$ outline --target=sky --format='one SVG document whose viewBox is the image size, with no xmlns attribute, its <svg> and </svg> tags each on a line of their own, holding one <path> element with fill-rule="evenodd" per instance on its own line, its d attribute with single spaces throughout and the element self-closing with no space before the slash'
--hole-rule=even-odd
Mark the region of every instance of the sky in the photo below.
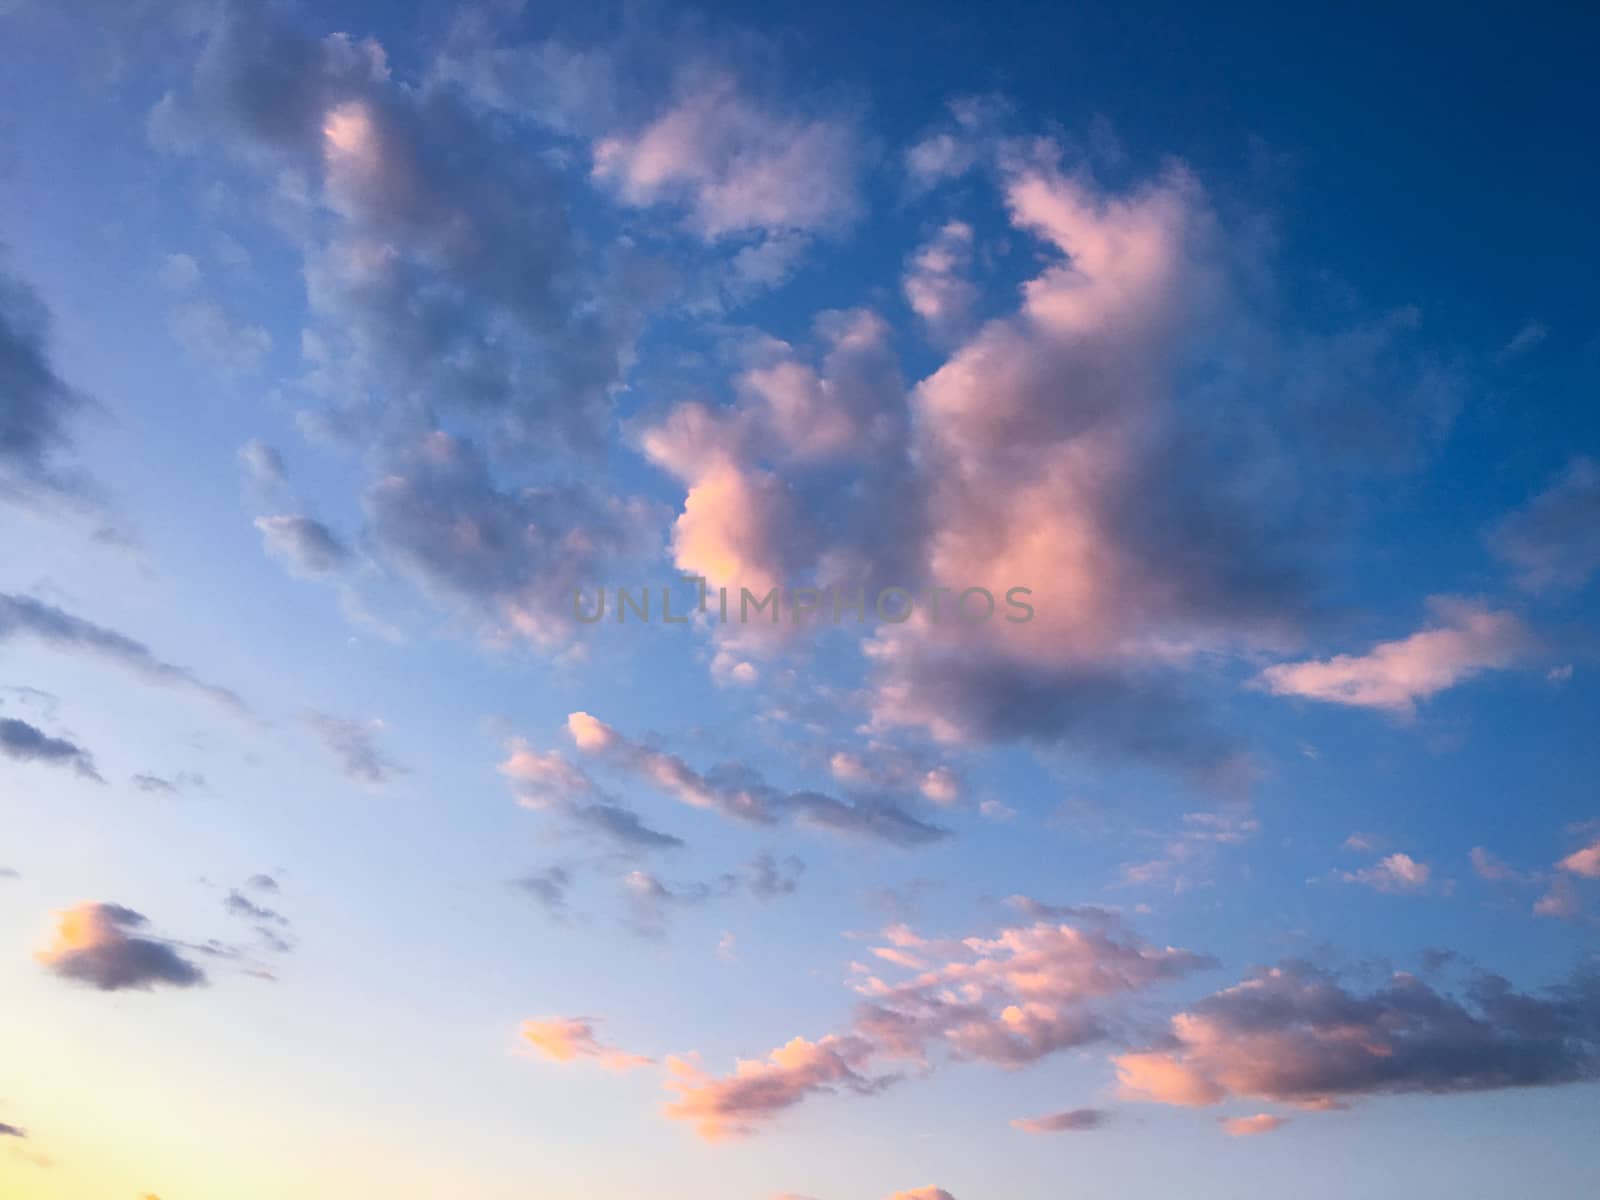
<svg viewBox="0 0 1600 1200">
<path fill-rule="evenodd" d="M 5 0 L 0 17 L 0 1193 L 29 1200 L 181 1200 L 465 1196 L 480 1200 L 1061 1200 L 1069 1198 L 1587 1195 L 1600 1069 L 1600 685 L 1600 338 L 1592 16 L 1487 6 L 1212 11 L 1189 5 L 312 4 Z"/>
</svg>

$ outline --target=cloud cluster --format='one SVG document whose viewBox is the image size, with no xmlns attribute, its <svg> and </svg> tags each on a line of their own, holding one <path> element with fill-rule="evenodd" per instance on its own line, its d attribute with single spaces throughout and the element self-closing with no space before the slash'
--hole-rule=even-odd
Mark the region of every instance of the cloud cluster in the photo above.
<svg viewBox="0 0 1600 1200">
<path fill-rule="evenodd" d="M 1109 1037 L 1115 1024 L 1103 1004 L 1212 965 L 1211 960 L 1185 950 L 1148 945 L 1130 935 L 1041 921 L 1002 929 L 993 936 L 929 941 L 905 926 L 890 926 L 885 944 L 871 948 L 880 968 L 902 976 L 887 980 L 862 965 L 855 987 L 861 999 L 848 1030 L 814 1041 L 797 1037 L 762 1060 L 741 1060 L 730 1075 L 714 1077 L 690 1059 L 668 1060 L 674 1074 L 668 1085 L 677 1097 L 665 1110 L 671 1118 L 690 1121 L 709 1139 L 748 1134 L 812 1095 L 841 1090 L 870 1095 L 896 1082 L 895 1063 L 933 1069 L 936 1047 L 955 1057 L 1013 1069 Z"/>
<path fill-rule="evenodd" d="M 51 944 L 36 953 L 37 960 L 58 976 L 105 991 L 147 990 L 160 986 L 184 988 L 206 983 L 205 973 L 182 956 L 172 943 L 141 934 L 148 924 L 142 913 L 111 903 L 87 902 L 56 913 L 57 926 Z"/>
<path fill-rule="evenodd" d="M 1543 993 L 1519 992 L 1500 976 L 1480 975 L 1458 996 L 1436 989 L 1414 975 L 1399 972 L 1369 992 L 1354 990 L 1329 971 L 1301 962 L 1286 962 L 1206 998 L 1174 1017 L 1164 1043 L 1114 1059 L 1125 1096 L 1173 1105 L 1208 1106 L 1233 1098 L 1273 1101 L 1310 1109 L 1338 1107 L 1364 1095 L 1468 1092 L 1569 1083 L 1600 1077 L 1600 979 L 1584 974 Z"/>
</svg>

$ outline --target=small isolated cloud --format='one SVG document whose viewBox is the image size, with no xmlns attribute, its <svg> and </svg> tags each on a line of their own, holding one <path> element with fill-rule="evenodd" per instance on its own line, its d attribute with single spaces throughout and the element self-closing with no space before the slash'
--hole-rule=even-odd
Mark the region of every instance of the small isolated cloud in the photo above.
<svg viewBox="0 0 1600 1200">
<path fill-rule="evenodd" d="M 1529 649 L 1531 638 L 1521 621 L 1511 613 L 1492 611 L 1477 603 L 1437 597 L 1432 603 L 1435 619 L 1433 626 L 1403 639 L 1380 644 L 1364 655 L 1339 655 L 1327 660 L 1280 664 L 1267 668 L 1258 678 L 1259 683 L 1274 694 L 1411 715 L 1418 703 L 1481 673 L 1511 666 Z"/>
<path fill-rule="evenodd" d="M 568 897 L 573 881 L 572 873 L 566 868 L 559 865 L 553 865 L 533 872 L 513 881 L 513 885 L 533 899 L 553 917 L 564 920 L 568 910 Z"/>
<path fill-rule="evenodd" d="M 1110 1114 L 1104 1110 L 1092 1108 L 1077 1108 L 1033 1118 L 1018 1118 L 1011 1121 L 1012 1127 L 1025 1132 L 1036 1134 L 1071 1132 L 1086 1132 L 1099 1129 L 1108 1121 Z"/>
<path fill-rule="evenodd" d="M 69 740 L 49 736 L 28 722 L 12 718 L 0 718 L 0 756 L 19 762 L 68 766 L 84 777 L 99 782 L 104 781 L 95 769 L 92 758 L 87 751 Z"/>
<path fill-rule="evenodd" d="M 142 914 L 117 904 L 89 902 L 56 913 L 57 927 L 50 945 L 36 953 L 36 959 L 59 977 L 88 985 L 103 991 L 152 989 L 159 986 L 190 987 L 206 983 L 204 971 L 187 961 L 169 941 L 140 935 L 148 923 Z"/>
<path fill-rule="evenodd" d="M 1497 360 L 1503 363 L 1532 351 L 1544 343 L 1549 335 L 1549 329 L 1543 323 L 1536 320 L 1528 320 L 1502 348 L 1497 355 Z"/>
<path fill-rule="evenodd" d="M 973 255 L 973 229 L 964 222 L 950 221 L 912 256 L 903 285 L 908 304 L 927 327 L 934 338 L 942 341 L 953 339 L 969 325 L 978 296 L 977 289 L 970 277 Z"/>
<path fill-rule="evenodd" d="M 1403 853 L 1393 853 L 1372 866 L 1358 870 L 1341 872 L 1339 877 L 1345 882 L 1365 885 L 1382 892 L 1396 893 L 1420 891 L 1426 887 L 1432 874 L 1431 867 Z"/>
<path fill-rule="evenodd" d="M 1600 841 L 1597 841 L 1559 860 L 1557 865 L 1560 870 L 1589 879 L 1600 879 Z"/>
<path fill-rule="evenodd" d="M 175 776 L 168 777 L 149 773 L 142 773 L 132 776 L 130 780 L 131 785 L 140 791 L 152 794 L 165 795 L 175 795 L 192 788 L 203 788 L 206 783 L 205 777 L 195 772 L 178 772 Z"/>
<path fill-rule="evenodd" d="M 258 518 L 254 523 L 260 533 L 267 552 L 284 564 L 291 573 L 306 578 L 316 578 L 336 573 L 348 564 L 352 556 L 350 550 L 334 532 L 321 522 L 304 515 L 277 515 Z"/>
<path fill-rule="evenodd" d="M 1231 1137 L 1255 1136 L 1276 1131 L 1287 1123 L 1286 1119 L 1269 1114 L 1261 1113 L 1256 1115 L 1219 1119 L 1224 1132 Z"/>
<path fill-rule="evenodd" d="M 1498 883 L 1519 882 L 1523 875 L 1483 846 L 1478 846 L 1471 849 L 1469 857 L 1474 870 L 1479 877 L 1487 882 Z"/>
<path fill-rule="evenodd" d="M 622 1051 L 616 1047 L 601 1043 L 595 1033 L 595 1024 L 591 1019 L 578 1017 L 553 1017 L 523 1021 L 520 1032 L 521 1039 L 537 1053 L 553 1061 L 567 1063 L 582 1060 L 592 1060 L 606 1070 L 622 1072 L 653 1064 L 654 1059 Z"/>
<path fill-rule="evenodd" d="M 261 326 L 234 321 L 216 300 L 201 297 L 189 300 L 176 307 L 169 316 L 169 328 L 175 340 L 191 355 L 229 376 L 249 375 L 259 371 L 273 344 L 270 334 Z"/>
<path fill-rule="evenodd" d="M 944 1189 L 932 1186 L 928 1186 L 895 1193 L 887 1200 L 957 1200 L 954 1196 Z"/>
<path fill-rule="evenodd" d="M 19 1127 L 5 1122 L 0 1122 L 0 1137 L 10 1137 L 20 1139 L 25 1139 L 27 1135 L 25 1131 Z"/>
<path fill-rule="evenodd" d="M 1532 911 L 1535 916 L 1577 922 L 1583 915 L 1582 902 L 1577 889 L 1569 879 L 1559 877 L 1552 881 L 1546 892 L 1535 903 Z"/>
<path fill-rule="evenodd" d="M 374 785 L 382 785 L 407 770 L 385 754 L 377 745 L 376 738 L 383 728 L 383 722 L 378 720 L 364 722 L 311 712 L 305 719 L 337 759 L 344 773 L 353 780 Z"/>
</svg>

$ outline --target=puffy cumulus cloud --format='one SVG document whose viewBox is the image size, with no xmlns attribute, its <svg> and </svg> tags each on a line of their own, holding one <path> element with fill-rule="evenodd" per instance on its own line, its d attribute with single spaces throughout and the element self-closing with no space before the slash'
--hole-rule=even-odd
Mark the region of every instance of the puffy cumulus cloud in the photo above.
<svg viewBox="0 0 1600 1200">
<path fill-rule="evenodd" d="M 70 448 L 69 422 L 86 404 L 85 398 L 58 376 L 50 355 L 51 316 L 31 285 L 7 270 L 0 245 L 0 396 L 6 397 L 0 408 L 0 500 L 32 503 L 75 493 L 80 486 L 54 464 L 57 454 Z"/>
<path fill-rule="evenodd" d="M 113 630 L 103 627 L 31 597 L 0 593 L 0 642 L 19 635 L 30 635 L 56 649 L 92 654 L 117 664 L 154 683 L 194 691 L 236 712 L 247 712 L 243 701 L 232 691 L 203 682 L 190 671 L 159 659 L 146 645 Z"/>
<path fill-rule="evenodd" d="M 1258 682 L 1272 693 L 1408 715 L 1415 711 L 1416 704 L 1484 672 L 1511 667 L 1531 649 L 1532 639 L 1524 624 L 1512 613 L 1491 610 L 1481 604 L 1450 598 L 1433 599 L 1434 625 L 1403 639 L 1379 644 L 1364 655 L 1339 655 L 1327 660 L 1279 664 L 1262 671 Z"/>
<path fill-rule="evenodd" d="M 470 442 L 436 430 L 390 456 L 388 472 L 367 489 L 363 502 L 373 549 L 439 599 L 466 611 L 493 636 L 516 636 L 553 644 L 572 634 L 574 593 L 602 578 L 608 565 L 650 548 L 655 521 L 646 506 L 603 495 L 577 483 L 546 487 L 504 488 L 496 482 L 482 453 Z"/>
<path fill-rule="evenodd" d="M 625 1052 L 599 1041 L 595 1031 L 595 1024 L 591 1019 L 555 1017 L 523 1021 L 520 1031 L 520 1039 L 535 1052 L 560 1064 L 590 1059 L 606 1070 L 622 1072 L 654 1064 L 650 1058 Z"/>
<path fill-rule="evenodd" d="M 860 1072 L 871 1055 L 872 1046 L 862 1038 L 828 1036 L 814 1043 L 798 1036 L 762 1060 L 740 1060 L 731 1075 L 719 1078 L 708 1075 L 691 1059 L 675 1056 L 666 1060 L 670 1075 L 666 1087 L 677 1096 L 663 1108 L 668 1118 L 691 1122 L 704 1140 L 713 1141 L 752 1134 L 757 1127 L 814 1094 L 842 1089 L 868 1095 L 885 1087 L 888 1079 L 867 1077 Z"/>
<path fill-rule="evenodd" d="M 263 516 L 254 522 L 268 552 L 285 564 L 293 574 L 313 578 L 334 574 L 343 569 L 351 559 L 351 551 L 339 537 L 322 522 L 302 514 Z"/>
<path fill-rule="evenodd" d="M 906 846 L 926 844 L 946 836 L 947 831 L 924 820 L 889 799 L 845 800 L 815 791 L 782 791 L 768 784 L 760 773 L 743 764 L 727 763 L 702 773 L 675 755 L 632 740 L 590 714 L 579 712 L 569 715 L 568 730 L 578 748 L 613 767 L 645 779 L 659 789 L 691 807 L 710 810 L 743 823 L 771 826 L 785 820 L 845 835 Z"/>
<path fill-rule="evenodd" d="M 1600 879 L 1600 841 L 1597 841 L 1561 859 L 1557 865 L 1559 869 L 1588 879 Z"/>
<path fill-rule="evenodd" d="M 322 713 L 308 713 L 305 720 L 337 760 L 343 773 L 352 780 L 376 786 L 383 785 L 407 769 L 388 756 L 377 744 L 377 735 L 383 730 L 383 723 L 377 719 L 364 722 Z"/>
<path fill-rule="evenodd" d="M 1574 459 L 1549 487 L 1489 530 L 1489 547 L 1516 572 L 1519 584 L 1531 591 L 1579 588 L 1600 570 L 1600 464 L 1585 456 Z"/>
<path fill-rule="evenodd" d="M 1600 979 L 1586 974 L 1539 993 L 1520 992 L 1499 976 L 1479 975 L 1458 995 L 1436 989 L 1413 975 L 1398 972 L 1368 993 L 1346 986 L 1335 974 L 1302 962 L 1286 962 L 1204 999 L 1172 1019 L 1166 1040 L 1150 1049 L 1121 1055 L 1114 1059 L 1125 1096 L 1172 1105 L 1207 1106 L 1233 1098 L 1273 1101 L 1310 1109 L 1335 1108 L 1364 1095 L 1420 1093 L 1440 1094 L 1562 1084 L 1595 1078 L 1600 1072 Z"/>
<path fill-rule="evenodd" d="M 1012 1127 L 1024 1132 L 1036 1134 L 1091 1131 L 1101 1128 L 1111 1116 L 1104 1110 L 1092 1108 L 1077 1108 L 1033 1118 L 1019 1118 L 1011 1120 Z"/>
<path fill-rule="evenodd" d="M 1432 869 L 1428 864 L 1417 861 L 1407 854 L 1398 852 L 1384 857 L 1374 865 L 1354 871 L 1341 872 L 1340 877 L 1344 882 L 1361 884 L 1383 892 L 1417 892 L 1426 888 L 1432 875 Z"/>
<path fill-rule="evenodd" d="M 759 102 L 732 75 L 693 73 L 679 82 L 676 96 L 641 129 L 603 137 L 594 147 L 594 176 L 614 187 L 623 200 L 633 205 L 674 204 L 684 209 L 689 226 L 707 240 L 738 234 L 831 230 L 849 221 L 857 212 L 856 180 L 860 152 L 854 122 L 843 115 L 812 115 L 782 112 Z"/>
<path fill-rule="evenodd" d="M 70 767 L 83 777 L 99 782 L 104 782 L 95 768 L 92 756 L 80 746 L 66 739 L 49 736 L 33 724 L 14 718 L 0 718 L 0 755 L 17 762 L 50 764 Z"/>
<path fill-rule="evenodd" d="M 1273 1132 L 1281 1128 L 1287 1122 L 1285 1118 L 1266 1113 L 1254 1115 L 1220 1119 L 1222 1130 L 1230 1137 L 1255 1136 Z"/>
<path fill-rule="evenodd" d="M 962 221 L 949 221 L 942 227 L 912 256 L 902 285 L 907 302 L 935 339 L 943 341 L 953 339 L 967 328 L 978 300 L 978 288 L 970 277 L 973 255 L 974 234 L 971 226 Z"/>
<path fill-rule="evenodd" d="M 167 941 L 140 935 L 148 923 L 143 914 L 116 904 L 87 902 L 56 913 L 57 925 L 51 944 L 36 953 L 36 959 L 59 977 L 106 991 L 133 989 L 148 990 L 158 986 L 191 987 L 207 982 L 203 970 L 188 961 Z"/>
<path fill-rule="evenodd" d="M 716 410 L 696 401 L 682 404 L 640 435 L 646 457 L 685 484 L 686 498 L 672 532 L 677 566 L 729 591 L 732 606 L 746 588 L 757 597 L 811 578 L 821 589 L 837 585 L 848 600 L 860 589 L 904 584 L 912 575 L 903 549 L 915 544 L 916 507 L 906 501 L 914 489 L 907 443 L 908 429 L 903 386 L 885 322 L 871 311 L 855 310 L 824 313 L 814 324 L 821 351 L 814 356 L 784 342 L 765 341 L 735 380 L 736 404 Z M 720 634 L 758 641 L 793 632 L 792 622 L 773 627 L 756 623 L 720 626 Z"/>
<path fill-rule="evenodd" d="M 1211 959 L 1179 949 L 1150 946 L 1129 935 L 1042 921 L 1003 929 L 994 935 L 930 941 L 903 924 L 885 929 L 884 944 L 871 948 L 880 970 L 900 976 L 886 979 L 864 965 L 855 967 L 859 1004 L 847 1029 L 815 1041 L 797 1037 L 762 1060 L 741 1060 L 728 1076 L 711 1076 L 693 1059 L 668 1060 L 674 1074 L 668 1085 L 678 1096 L 665 1110 L 671 1118 L 692 1121 L 708 1139 L 747 1134 L 811 1096 L 839 1090 L 872 1095 L 902 1078 L 897 1063 L 935 1070 L 934 1049 L 942 1048 L 952 1057 L 1013 1069 L 1108 1037 L 1114 1024 L 1106 1004 L 1211 965 Z"/>
</svg>

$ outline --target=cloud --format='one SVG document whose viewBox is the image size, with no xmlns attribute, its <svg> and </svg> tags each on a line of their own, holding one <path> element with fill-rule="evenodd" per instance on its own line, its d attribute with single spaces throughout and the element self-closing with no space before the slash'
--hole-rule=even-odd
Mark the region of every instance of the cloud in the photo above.
<svg viewBox="0 0 1600 1200">
<path fill-rule="evenodd" d="M 1225 1133 L 1231 1137 L 1255 1136 L 1276 1131 L 1287 1123 L 1286 1119 L 1269 1114 L 1256 1114 L 1256 1115 L 1221 1119 L 1220 1123 Z"/>
<path fill-rule="evenodd" d="M 617 768 L 639 776 L 691 807 L 712 810 L 739 822 L 770 826 L 786 819 L 849 836 L 913 847 L 946 837 L 946 831 L 919 818 L 892 801 L 881 799 L 847 801 L 813 791 L 782 792 L 766 783 L 758 771 L 740 764 L 724 764 L 702 774 L 676 756 L 633 741 L 586 712 L 573 712 L 568 719 L 568 730 L 578 748 Z"/>
<path fill-rule="evenodd" d="M 350 778 L 359 782 L 380 786 L 408 770 L 384 753 L 376 744 L 376 736 L 383 728 L 383 722 L 376 720 L 364 722 L 314 712 L 306 715 L 306 721 L 337 759 L 344 773 Z"/>
<path fill-rule="evenodd" d="M 655 850 L 676 849 L 686 845 L 682 839 L 650 827 L 640 816 L 603 791 L 587 773 L 556 751 L 540 752 L 520 739 L 511 742 L 509 758 L 499 766 L 500 773 L 511 780 L 520 804 L 531 809 L 557 812 L 574 825 L 604 837 L 624 850 Z"/>
<path fill-rule="evenodd" d="M 91 755 L 81 747 L 67 740 L 48 736 L 36 727 L 22 720 L 10 718 L 0 718 L 0 754 L 15 761 L 27 763 L 40 763 L 70 766 L 80 775 L 98 782 L 104 782 L 96 770 Z"/>
<path fill-rule="evenodd" d="M 1477 603 L 1448 598 L 1436 598 L 1431 602 L 1435 616 L 1434 626 L 1402 639 L 1377 645 L 1364 656 L 1340 655 L 1328 660 L 1273 665 L 1261 673 L 1258 682 L 1272 693 L 1408 715 L 1415 711 L 1416 704 L 1484 672 L 1511 667 L 1530 649 L 1532 639 L 1520 619 L 1505 611 L 1493 611 Z"/>
<path fill-rule="evenodd" d="M 977 287 L 969 277 L 972 266 L 974 233 L 970 225 L 960 221 L 950 221 L 941 227 L 912 257 L 903 284 L 905 297 L 913 312 L 921 319 L 935 339 L 944 342 L 952 340 L 966 330 L 978 300 Z"/>
<path fill-rule="evenodd" d="M 288 480 L 286 467 L 279 451 L 260 439 L 252 439 L 240 448 L 237 457 L 246 482 L 266 494 L 286 487 Z"/>
<path fill-rule="evenodd" d="M 0 410 L 0 501 L 32 503 L 72 496 L 81 486 L 57 467 L 55 458 L 71 447 L 70 420 L 88 405 L 85 398 L 57 374 L 50 357 L 51 319 L 49 311 L 30 285 L 10 272 L 0 260 L 0 394 L 6 398 Z"/>
<path fill-rule="evenodd" d="M 258 518 L 254 523 L 261 534 L 266 550 L 285 564 L 291 572 L 305 578 L 316 578 L 338 572 L 350 562 L 351 552 L 341 539 L 323 523 L 304 515 L 277 515 Z"/>
<path fill-rule="evenodd" d="M 863 1095 L 877 1093 L 902 1078 L 896 1063 L 934 1070 L 936 1048 L 956 1060 L 973 1060 L 1008 1069 L 1025 1066 L 1054 1054 L 1106 1039 L 1114 1026 L 1107 1004 L 1214 964 L 1209 958 L 1179 949 L 1151 946 L 1128 934 L 1040 921 L 1004 928 L 992 936 L 927 940 L 905 925 L 890 926 L 872 953 L 882 966 L 905 977 L 885 979 L 866 966 L 855 967 L 858 1005 L 848 1028 L 815 1041 L 796 1037 L 763 1060 L 740 1060 L 728 1076 L 711 1076 L 693 1058 L 670 1058 L 668 1088 L 678 1096 L 665 1110 L 670 1118 L 689 1121 L 709 1140 L 748 1135 L 812 1095 L 843 1090 Z"/>
<path fill-rule="evenodd" d="M 259 371 L 273 344 L 270 334 L 259 326 L 237 322 L 213 299 L 201 297 L 189 300 L 175 308 L 170 315 L 169 327 L 173 337 L 189 354 L 230 376 L 250 375 Z"/>
<path fill-rule="evenodd" d="M 594 147 L 594 177 L 614 187 L 623 201 L 638 206 L 669 203 L 684 209 L 689 226 L 707 241 L 738 234 L 836 230 L 856 214 L 855 179 L 860 153 L 853 123 L 844 117 L 790 115 L 761 105 L 728 74 L 682 79 L 676 96 L 665 109 L 637 131 L 603 137 Z"/>
<path fill-rule="evenodd" d="M 463 609 L 492 634 L 554 643 L 572 635 L 574 592 L 591 586 L 616 564 L 651 547 L 656 524 L 647 506 L 610 497 L 577 483 L 537 488 L 505 489 L 496 484 L 481 453 L 472 442 L 436 430 L 391 455 L 388 473 L 369 487 L 362 501 L 374 550 L 442 602 Z"/>
<path fill-rule="evenodd" d="M 677 1096 L 663 1108 L 669 1118 L 692 1123 L 701 1137 L 710 1142 L 752 1134 L 759 1124 L 769 1120 L 813 1094 L 843 1089 L 870 1095 L 886 1085 L 886 1080 L 868 1078 L 859 1072 L 871 1052 L 870 1044 L 859 1038 L 829 1036 L 816 1043 L 798 1037 L 772 1052 L 765 1060 L 739 1060 L 732 1075 L 718 1079 L 705 1073 L 692 1059 L 668 1057 L 668 1089 Z"/>
<path fill-rule="evenodd" d="M 191 788 L 203 788 L 206 783 L 205 777 L 195 772 L 180 772 L 171 778 L 156 775 L 152 773 L 140 773 L 131 777 L 130 784 L 142 792 L 164 795 L 174 795 Z"/>
<path fill-rule="evenodd" d="M 1597 841 L 1559 860 L 1557 864 L 1558 869 L 1589 879 L 1600 879 L 1600 841 Z"/>
<path fill-rule="evenodd" d="M 142 914 L 117 904 L 87 902 L 57 913 L 57 928 L 50 945 L 36 953 L 36 959 L 59 977 L 107 991 L 134 989 L 147 990 L 160 986 L 185 988 L 206 983 L 205 972 L 185 959 L 171 943 L 138 934 L 149 924 Z"/>
<path fill-rule="evenodd" d="M 1383 892 L 1416 892 L 1426 888 L 1432 873 L 1429 864 L 1418 862 L 1405 853 L 1395 853 L 1385 857 L 1372 866 L 1355 871 L 1340 872 L 1340 878 L 1345 882 L 1362 884 Z"/>
<path fill-rule="evenodd" d="M 941 1188 L 930 1186 L 926 1186 L 895 1193 L 887 1200 L 956 1200 L 952 1194 Z"/>
<path fill-rule="evenodd" d="M 1081 1108 L 1063 1111 L 1034 1118 L 1018 1118 L 1011 1121 L 1012 1127 L 1025 1132 L 1037 1134 L 1067 1132 L 1086 1132 L 1101 1128 L 1109 1118 L 1110 1114 L 1103 1110 L 1092 1108 Z"/>
<path fill-rule="evenodd" d="M 621 1072 L 653 1064 L 653 1059 L 624 1052 L 615 1047 L 601 1043 L 596 1036 L 593 1021 L 587 1018 L 555 1018 L 524 1020 L 520 1032 L 521 1039 L 537 1053 L 555 1062 L 568 1063 L 580 1060 L 593 1060 L 606 1070 Z"/>
<path fill-rule="evenodd" d="M 1368 993 L 1351 989 L 1330 971 L 1289 960 L 1208 997 L 1173 1018 L 1164 1044 L 1115 1057 L 1124 1095 L 1171 1105 L 1207 1106 L 1232 1098 L 1274 1101 L 1308 1109 L 1338 1107 L 1361 1096 L 1385 1094 L 1442 1094 L 1557 1085 L 1600 1076 L 1600 979 L 1586 974 L 1540 993 L 1519 992 L 1498 975 L 1479 975 L 1459 996 L 1439 991 L 1410 973 L 1397 973 Z"/>
<path fill-rule="evenodd" d="M 513 881 L 513 885 L 534 899 L 553 917 L 564 918 L 568 910 L 568 898 L 573 880 L 571 872 L 563 866 L 553 865 Z"/>
<path fill-rule="evenodd" d="M 1579 456 L 1545 490 L 1499 522 L 1488 533 L 1488 543 L 1493 552 L 1515 571 L 1519 585 L 1530 591 L 1571 590 L 1583 586 L 1600 567 L 1600 466 L 1593 459 Z"/>
<path fill-rule="evenodd" d="M 20 1139 L 26 1139 L 27 1135 L 24 1130 L 14 1125 L 0 1121 L 0 1137 L 10 1137 Z"/>
<path fill-rule="evenodd" d="M 1519 882 L 1522 878 L 1520 873 L 1484 847 L 1478 846 L 1471 849 L 1469 856 L 1474 870 L 1480 878 L 1488 882 L 1498 883 Z"/>
<path fill-rule="evenodd" d="M 79 651 L 99 656 L 126 668 L 150 682 L 196 692 L 238 713 L 249 711 L 235 692 L 203 682 L 190 671 L 159 659 L 144 644 L 115 631 L 95 624 L 31 597 L 0 593 L 0 642 L 21 634 L 29 634 L 57 649 Z"/>
</svg>

